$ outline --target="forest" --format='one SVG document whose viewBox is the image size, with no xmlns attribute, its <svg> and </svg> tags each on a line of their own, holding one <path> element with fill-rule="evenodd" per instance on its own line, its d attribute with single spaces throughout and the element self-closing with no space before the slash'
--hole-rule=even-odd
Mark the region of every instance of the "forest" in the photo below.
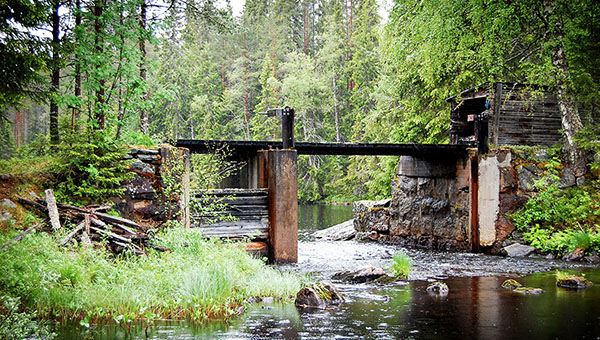
<svg viewBox="0 0 600 340">
<path fill-rule="evenodd" d="M 208 0 L 16 0 L 0 3 L 2 16 L 0 46 L 3 81 L 0 87 L 0 158 L 20 157 L 25 158 L 53 152 L 53 146 L 100 139 L 105 143 L 148 145 L 184 138 L 207 139 L 264 140 L 280 138 L 278 121 L 257 113 L 268 108 L 290 106 L 296 109 L 296 141 L 326 142 L 448 143 L 449 106 L 443 99 L 485 82 L 505 81 L 546 86 L 559 94 L 564 116 L 577 110 L 576 102 L 597 110 L 600 90 L 599 2 L 591 0 L 576 1 L 432 1 L 396 0 L 386 22 L 379 17 L 376 0 L 247 0 L 241 15 L 234 15 L 230 5 Z M 299 198 L 303 201 L 347 201 L 360 198 L 375 198 L 390 195 L 390 177 L 398 159 L 392 157 L 301 156 L 299 163 Z M 575 143 L 593 150 L 597 127 L 577 123 L 563 132 L 565 148 L 574 148 L 572 163 L 586 166 L 583 151 Z"/>
</svg>

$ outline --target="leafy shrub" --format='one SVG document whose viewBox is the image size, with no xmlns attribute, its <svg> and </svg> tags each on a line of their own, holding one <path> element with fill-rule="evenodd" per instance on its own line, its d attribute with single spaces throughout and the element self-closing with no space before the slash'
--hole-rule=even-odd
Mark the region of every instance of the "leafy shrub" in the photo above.
<svg viewBox="0 0 600 340">
<path fill-rule="evenodd" d="M 7 340 L 11 340 L 37 338 L 48 340 L 54 339 L 57 335 L 51 332 L 50 325 L 46 322 L 37 320 L 37 315 L 35 312 L 31 313 L 20 311 L 21 307 L 20 298 L 15 298 L 4 295 L 0 297 L 0 339 Z"/>
<path fill-rule="evenodd" d="M 410 257 L 406 254 L 402 252 L 397 252 L 393 257 L 393 262 L 391 266 L 391 271 L 395 277 L 408 278 L 411 269 L 412 263 Z"/>
<path fill-rule="evenodd" d="M 526 242 L 543 251 L 567 252 L 579 248 L 600 250 L 596 239 L 598 232 L 595 226 L 600 224 L 600 192 L 597 188 L 598 183 L 593 181 L 590 185 L 572 187 L 563 189 L 559 188 L 558 163 L 557 159 L 553 159 L 548 165 L 546 176 L 535 182 L 538 192 L 537 196 L 530 198 L 521 210 L 509 215 L 518 230 L 522 231 Z"/>
</svg>

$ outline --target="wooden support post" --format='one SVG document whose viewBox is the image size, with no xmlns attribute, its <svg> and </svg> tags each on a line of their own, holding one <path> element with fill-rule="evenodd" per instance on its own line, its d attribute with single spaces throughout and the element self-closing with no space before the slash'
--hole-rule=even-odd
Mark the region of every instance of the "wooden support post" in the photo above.
<svg viewBox="0 0 600 340">
<path fill-rule="evenodd" d="M 269 164 L 268 159 L 268 151 L 259 151 L 257 155 L 258 161 L 258 177 L 257 188 L 268 188 L 268 175 L 269 177 L 268 168 Z"/>
<path fill-rule="evenodd" d="M 479 214 L 478 210 L 479 190 L 479 181 L 478 156 L 471 156 L 470 159 L 470 167 L 471 171 L 470 178 L 470 203 L 471 207 L 470 212 L 470 225 L 471 251 L 477 253 L 475 252 L 480 252 L 479 229 Z"/>
<path fill-rule="evenodd" d="M 271 259 L 276 263 L 296 263 L 298 260 L 298 211 L 297 188 L 297 154 L 295 150 L 268 150 L 268 163 L 269 167 L 268 174 L 269 210 L 269 233 L 271 249 Z"/>
<path fill-rule="evenodd" d="M 294 149 L 294 116 L 295 112 L 293 108 L 287 106 L 283 109 L 282 122 L 282 135 L 283 149 Z"/>
</svg>

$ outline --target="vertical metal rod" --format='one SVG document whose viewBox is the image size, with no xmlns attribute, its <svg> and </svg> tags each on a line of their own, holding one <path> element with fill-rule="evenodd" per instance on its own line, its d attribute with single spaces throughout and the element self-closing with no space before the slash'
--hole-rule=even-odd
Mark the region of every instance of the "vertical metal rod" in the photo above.
<svg viewBox="0 0 600 340">
<path fill-rule="evenodd" d="M 283 149 L 294 149 L 294 116 L 295 112 L 293 108 L 287 106 L 283 109 L 282 122 L 282 133 Z"/>
</svg>

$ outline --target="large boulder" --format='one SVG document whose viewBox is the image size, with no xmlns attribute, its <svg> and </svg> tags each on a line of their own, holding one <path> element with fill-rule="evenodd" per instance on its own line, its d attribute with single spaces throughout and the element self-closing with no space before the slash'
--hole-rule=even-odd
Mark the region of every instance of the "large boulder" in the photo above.
<svg viewBox="0 0 600 340">
<path fill-rule="evenodd" d="M 295 306 L 302 308 L 314 308 L 323 309 L 333 305 L 337 305 L 343 303 L 344 299 L 337 289 L 332 283 L 326 281 L 322 281 L 311 286 L 301 289 L 298 293 L 295 302 Z"/>
<path fill-rule="evenodd" d="M 350 240 L 354 238 L 356 234 L 356 230 L 354 228 L 354 224 L 353 219 L 351 219 L 326 229 L 320 230 L 314 233 L 313 232 L 313 236 L 319 239 L 324 239 L 337 241 L 341 241 Z"/>
<path fill-rule="evenodd" d="M 581 261 L 584 259 L 585 255 L 585 249 L 581 248 L 577 248 L 571 252 L 564 255 L 562 259 L 566 261 Z"/>
<path fill-rule="evenodd" d="M 535 251 L 535 248 L 530 246 L 524 245 L 519 243 L 515 243 L 510 245 L 509 245 L 501 249 L 500 253 L 506 256 L 511 257 L 523 257 L 527 256 Z"/>
<path fill-rule="evenodd" d="M 378 279 L 386 275 L 385 271 L 381 268 L 375 267 L 371 265 L 366 266 L 355 270 L 350 270 L 337 273 L 331 279 L 336 280 L 353 283 L 363 283 L 373 281 Z"/>
<path fill-rule="evenodd" d="M 584 289 L 593 286 L 592 282 L 583 277 L 573 275 L 569 275 L 569 276 L 557 278 L 557 286 L 559 287 L 571 289 Z"/>
<path fill-rule="evenodd" d="M 432 283 L 427 286 L 426 291 L 431 294 L 443 296 L 447 295 L 449 291 L 449 289 L 446 283 L 437 281 Z"/>
</svg>

